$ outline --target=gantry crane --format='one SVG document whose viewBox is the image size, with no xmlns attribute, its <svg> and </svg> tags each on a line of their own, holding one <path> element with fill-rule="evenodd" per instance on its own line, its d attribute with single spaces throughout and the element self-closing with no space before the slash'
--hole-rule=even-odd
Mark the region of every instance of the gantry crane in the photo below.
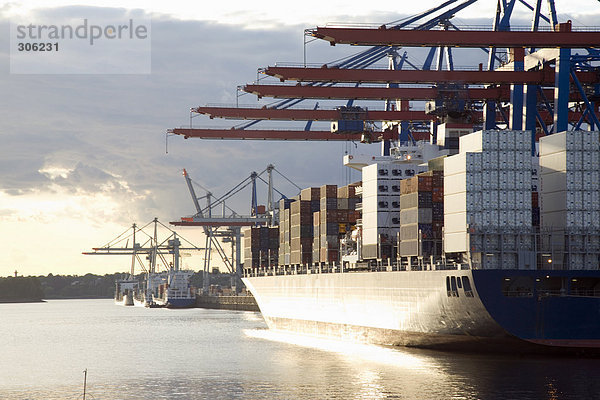
<svg viewBox="0 0 600 400">
<path fill-rule="evenodd" d="M 93 248 L 91 252 L 83 252 L 84 255 L 131 255 L 131 264 L 128 277 L 124 280 L 119 280 L 117 284 L 126 283 L 137 286 L 138 282 L 135 278 L 137 265 L 143 273 L 147 274 L 144 302 L 146 306 L 153 306 L 152 294 L 154 281 L 153 277 L 158 271 L 158 260 L 162 261 L 165 272 L 179 272 L 181 251 L 200 251 L 205 249 L 196 246 L 159 221 L 157 217 L 152 220 L 141 227 L 134 223 L 131 228 L 131 234 L 128 235 L 129 229 L 102 246 Z M 170 233 L 165 239 L 160 240 L 158 234 L 159 225 Z M 149 234 L 144 230 L 153 225 L 153 233 Z M 181 247 L 181 240 L 185 241 L 189 246 Z M 138 242 L 140 236 L 144 238 L 142 243 Z M 145 255 L 145 261 L 140 257 Z M 166 258 L 171 256 L 171 262 Z M 131 247 L 129 245 L 131 239 Z"/>
<path fill-rule="evenodd" d="M 436 123 L 445 121 L 450 112 L 486 129 L 505 128 L 548 134 L 569 129 L 580 129 L 583 124 L 600 129 L 598 118 L 600 85 L 598 64 L 600 52 L 594 48 L 600 41 L 600 31 L 576 31 L 569 22 L 559 23 L 554 0 L 547 0 L 548 17 L 542 11 L 542 0 L 535 0 L 531 6 L 526 0 L 498 0 L 492 30 L 462 30 L 451 21 L 454 15 L 477 1 L 448 0 L 431 9 L 402 21 L 371 27 L 319 27 L 305 31 L 305 36 L 340 44 L 373 46 L 355 55 L 317 68 L 302 66 L 276 66 L 263 68 L 258 71 L 283 81 L 296 81 L 294 85 L 264 85 L 256 83 L 243 86 L 243 90 L 261 97 L 284 98 L 275 104 L 257 109 L 234 107 L 196 107 L 191 112 L 217 117 L 254 120 L 234 129 L 211 130 L 191 127 L 171 130 L 170 133 L 191 137 L 233 139 L 324 140 L 358 140 L 365 137 L 357 132 L 310 131 L 312 120 L 343 121 L 343 115 L 337 110 L 293 108 L 305 99 L 345 99 L 350 107 L 358 99 L 382 100 L 386 102 L 385 110 L 364 110 L 362 121 L 391 121 L 382 125 L 383 133 L 373 136 L 374 141 L 406 140 L 409 123 L 421 128 L 430 126 L 434 136 Z M 487 69 L 483 63 L 469 71 L 455 70 L 452 51 L 454 47 L 481 48 L 487 53 Z M 308 121 L 304 131 L 249 129 L 260 120 L 304 120 Z M 523 5 L 533 13 L 530 31 L 511 30 L 510 19 L 517 4 Z M 405 53 L 399 57 L 399 47 L 430 47 L 427 57 L 421 69 L 409 62 Z M 429 102 L 425 111 L 409 111 L 409 101 L 422 100 Z M 386 57 L 390 60 L 388 70 L 369 68 Z M 383 145 L 382 152 L 389 155 L 389 145 Z M 585 54 L 572 53 L 575 48 L 582 48 Z M 507 58 L 500 57 L 500 49 L 506 49 Z M 550 29 L 540 27 L 542 20 L 548 23 Z M 403 69 L 404 65 L 412 66 L 414 70 Z M 397 130 L 388 129 L 397 122 Z M 405 84 L 420 84 L 411 88 Z"/>
<path fill-rule="evenodd" d="M 283 197 L 287 197 L 273 186 L 272 172 L 277 173 L 300 190 L 298 186 L 278 171 L 271 163 L 260 173 L 253 172 L 241 182 L 219 198 L 213 199 L 213 195 L 209 190 L 202 188 L 206 193 L 203 197 L 198 197 L 194 188 L 194 184 L 187 171 L 183 168 L 183 174 L 196 211 L 194 215 L 187 217 L 183 217 L 178 221 L 169 222 L 175 226 L 191 226 L 202 227 L 206 242 L 204 250 L 203 279 L 203 292 L 207 294 L 210 283 L 210 264 L 212 248 L 216 250 L 226 268 L 231 275 L 232 286 L 241 289 L 240 280 L 241 274 L 242 240 L 241 228 L 264 225 L 276 224 L 278 216 L 274 201 L 274 191 Z M 250 185 L 252 190 L 250 215 L 245 216 L 237 213 L 226 205 L 226 201 Z M 267 205 L 264 210 L 259 210 L 257 198 L 256 180 L 264 182 L 268 186 Z M 227 255 L 218 238 L 225 242 L 231 243 L 231 256 Z M 203 208 L 200 204 L 200 199 L 206 199 L 207 206 Z M 268 182 L 261 177 L 265 172 L 268 176 Z M 222 208 L 219 216 L 215 211 L 218 207 Z M 201 187 L 198 183 L 194 183 Z"/>
</svg>

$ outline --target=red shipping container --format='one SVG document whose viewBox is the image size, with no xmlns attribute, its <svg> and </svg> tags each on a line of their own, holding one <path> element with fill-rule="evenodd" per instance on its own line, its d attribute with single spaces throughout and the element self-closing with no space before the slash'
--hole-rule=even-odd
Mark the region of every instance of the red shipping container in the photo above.
<svg viewBox="0 0 600 400">
<path fill-rule="evenodd" d="M 537 192 L 532 192 L 532 207 L 535 208 L 539 207 L 539 193 Z"/>
<path fill-rule="evenodd" d="M 435 185 L 432 189 L 432 201 L 434 202 L 441 203 L 444 201 L 444 197 L 443 186 L 441 187 L 435 187 Z"/>
</svg>

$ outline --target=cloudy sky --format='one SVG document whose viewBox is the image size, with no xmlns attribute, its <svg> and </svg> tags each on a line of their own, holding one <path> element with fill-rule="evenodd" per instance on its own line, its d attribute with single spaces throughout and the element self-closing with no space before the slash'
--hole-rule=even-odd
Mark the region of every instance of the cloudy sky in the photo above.
<svg viewBox="0 0 600 400">
<path fill-rule="evenodd" d="M 377 154 L 378 146 L 350 145 L 331 143 L 208 141 L 170 137 L 166 153 L 165 129 L 189 124 L 189 107 L 216 103 L 235 104 L 237 86 L 255 80 L 257 68 L 280 62 L 302 62 L 304 29 L 331 22 L 366 22 L 379 24 L 394 21 L 436 5 L 435 1 L 412 2 L 397 9 L 397 2 L 374 6 L 359 1 L 329 2 L 303 1 L 299 5 L 282 7 L 281 1 L 211 3 L 190 8 L 189 2 L 93 1 L 42 0 L 0 3 L 0 105 L 0 276 L 10 275 L 16 268 L 23 275 L 107 273 L 127 270 L 128 259 L 116 257 L 84 257 L 80 253 L 105 243 L 135 222 L 142 224 L 156 217 L 166 222 L 194 212 L 181 170 L 186 167 L 193 179 L 217 195 L 225 192 L 254 171 L 262 171 L 269 162 L 301 187 L 346 183 L 347 174 L 340 160 L 345 152 Z M 10 23 L 17 21 L 77 21 L 88 20 L 119 21 L 134 18 L 151 20 L 151 72 L 123 74 L 22 74 L 11 70 Z M 597 0 L 557 1 L 560 20 L 572 19 L 575 24 L 594 25 L 591 15 L 600 12 L 600 4 Z M 455 24 L 491 23 L 496 1 L 481 0 L 456 16 Z M 358 50 L 312 42 L 307 48 L 308 62 L 327 62 Z M 235 123 L 197 118 L 193 119 L 195 127 L 231 126 Z M 249 213 L 249 191 L 231 204 L 240 213 Z M 71 59 L 65 68 L 88 65 L 90 58 Z M 196 230 L 185 229 L 180 233 L 201 244 Z M 257 99 L 249 95 L 239 97 L 240 103 L 256 105 Z M 298 193 L 277 178 L 282 191 L 291 196 Z M 197 256 L 184 261 L 193 269 L 200 268 Z M 516 12 L 527 22 L 530 14 L 520 5 Z M 122 59 L 108 56 L 106 66 Z M 419 62 L 419 54 L 409 59 Z M 280 123 L 270 126 L 291 127 Z"/>
</svg>

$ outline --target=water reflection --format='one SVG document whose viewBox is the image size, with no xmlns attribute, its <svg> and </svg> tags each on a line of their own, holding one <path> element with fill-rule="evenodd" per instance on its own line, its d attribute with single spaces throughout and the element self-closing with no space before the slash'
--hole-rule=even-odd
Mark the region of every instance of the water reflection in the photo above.
<svg viewBox="0 0 600 400">
<path fill-rule="evenodd" d="M 591 399 L 600 398 L 600 384 L 595 376 L 600 360 L 571 358 L 527 357 L 504 355 L 476 354 L 441 352 L 417 349 L 384 347 L 350 343 L 259 329 L 244 330 L 248 337 L 296 346 L 295 351 L 289 350 L 289 354 L 296 354 L 296 368 L 304 369 L 313 351 L 332 353 L 336 358 L 320 357 L 322 375 L 310 378 L 321 380 L 321 384 L 329 389 L 335 387 L 334 397 L 361 399 L 491 399 L 503 400 L 516 399 L 536 400 Z M 340 384 L 340 377 L 348 379 Z"/>
</svg>

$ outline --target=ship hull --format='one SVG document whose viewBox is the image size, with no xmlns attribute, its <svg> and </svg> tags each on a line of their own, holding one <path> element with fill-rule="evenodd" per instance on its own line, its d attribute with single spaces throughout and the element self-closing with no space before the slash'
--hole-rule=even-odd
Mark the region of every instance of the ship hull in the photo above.
<svg viewBox="0 0 600 400">
<path fill-rule="evenodd" d="M 526 271 L 504 270 L 441 270 L 437 271 L 409 271 L 288 275 L 244 278 L 244 282 L 255 297 L 267 324 L 271 329 L 337 339 L 382 344 L 444 349 L 504 352 L 575 352 L 598 353 L 600 342 L 600 298 L 563 295 L 559 296 L 547 296 L 535 285 L 527 295 L 507 296 L 502 290 L 502 280 L 524 275 L 535 281 L 551 274 L 567 281 L 573 277 L 569 274 L 598 276 L 599 271 Z"/>
<path fill-rule="evenodd" d="M 195 306 L 196 300 L 195 298 L 171 298 L 167 300 L 166 307 L 169 308 L 191 308 Z"/>
</svg>

